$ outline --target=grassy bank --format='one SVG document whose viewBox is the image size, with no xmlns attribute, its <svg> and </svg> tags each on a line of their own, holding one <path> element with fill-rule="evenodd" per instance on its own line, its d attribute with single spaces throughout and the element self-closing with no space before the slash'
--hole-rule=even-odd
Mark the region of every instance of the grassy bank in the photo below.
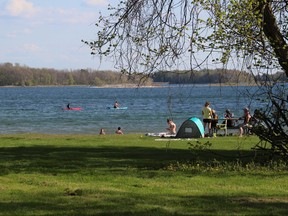
<svg viewBox="0 0 288 216">
<path fill-rule="evenodd" d="M 286 164 L 280 161 L 271 161 L 266 153 L 252 151 L 251 147 L 258 141 L 256 137 L 241 138 L 235 137 L 219 137 L 212 139 L 202 139 L 198 142 L 193 140 L 187 141 L 157 141 L 153 138 L 139 135 L 108 136 L 88 135 L 51 135 L 25 134 L 23 135 L 0 135 L 0 144 L 0 215 L 137 215 L 271 215 L 286 215 L 288 211 L 288 170 Z"/>
</svg>

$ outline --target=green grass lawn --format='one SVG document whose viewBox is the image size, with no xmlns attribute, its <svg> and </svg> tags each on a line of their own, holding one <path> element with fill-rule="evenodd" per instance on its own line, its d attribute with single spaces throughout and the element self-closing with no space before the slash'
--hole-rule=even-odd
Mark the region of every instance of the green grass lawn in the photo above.
<svg viewBox="0 0 288 216">
<path fill-rule="evenodd" d="M 288 169 L 286 163 L 276 160 L 271 160 L 269 154 L 265 152 L 250 150 L 259 140 L 255 137 L 220 137 L 216 138 L 184 141 L 157 141 L 153 138 L 140 135 L 58 135 L 21 134 L 17 135 L 0 135 L 0 215 L 130 215 L 143 216 L 154 215 L 288 215 Z"/>
</svg>

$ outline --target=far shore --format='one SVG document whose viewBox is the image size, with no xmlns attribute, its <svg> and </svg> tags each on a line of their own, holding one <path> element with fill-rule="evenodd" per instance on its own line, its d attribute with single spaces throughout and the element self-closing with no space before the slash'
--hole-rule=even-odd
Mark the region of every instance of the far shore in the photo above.
<svg viewBox="0 0 288 216">
<path fill-rule="evenodd" d="M 169 85 L 168 83 L 153 83 L 152 85 L 148 85 L 130 84 L 110 84 L 98 86 L 90 85 L 40 85 L 22 86 L 12 85 L 0 86 L 0 88 L 23 88 L 44 87 L 42 88 L 49 87 L 80 87 L 99 88 L 152 88 L 165 87 Z"/>
<path fill-rule="evenodd" d="M 220 86 L 218 87 L 225 86 L 257 86 L 257 83 L 209 83 L 205 83 L 177 84 L 171 84 L 164 82 L 158 83 L 153 83 L 150 85 L 129 84 L 110 84 L 98 86 L 90 85 L 43 85 L 23 86 L 18 86 L 14 85 L 0 86 L 0 88 L 20 88 L 39 87 L 80 87 L 99 88 L 161 88 L 165 87 L 182 86 Z"/>
</svg>

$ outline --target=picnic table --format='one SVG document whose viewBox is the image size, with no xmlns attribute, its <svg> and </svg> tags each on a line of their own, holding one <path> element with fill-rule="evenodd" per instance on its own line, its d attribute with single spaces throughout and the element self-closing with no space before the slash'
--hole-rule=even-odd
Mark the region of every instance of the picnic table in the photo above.
<svg viewBox="0 0 288 216">
<path fill-rule="evenodd" d="M 222 130 L 224 131 L 224 135 L 227 136 L 229 127 L 227 125 L 228 120 L 233 120 L 237 121 L 241 119 L 238 118 L 220 118 L 216 119 L 211 119 L 213 120 L 217 120 L 223 122 L 221 123 L 218 122 L 216 125 L 216 127 L 218 130 Z M 234 126 L 232 127 L 229 128 L 231 129 L 238 129 L 238 127 Z"/>
</svg>

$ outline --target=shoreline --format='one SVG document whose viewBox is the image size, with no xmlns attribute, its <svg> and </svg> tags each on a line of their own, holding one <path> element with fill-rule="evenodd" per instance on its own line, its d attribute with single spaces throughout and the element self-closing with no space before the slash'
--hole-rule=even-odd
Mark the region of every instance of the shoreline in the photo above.
<svg viewBox="0 0 288 216">
<path fill-rule="evenodd" d="M 130 133 L 125 133 L 122 135 L 117 134 L 113 133 L 107 133 L 104 135 L 99 134 L 98 131 L 95 133 L 72 133 L 74 134 L 64 133 L 59 134 L 53 133 L 36 133 L 38 132 L 33 133 L 29 132 L 25 133 L 14 133 L 0 134 L 0 139 L 3 138 L 7 137 L 20 136 L 38 136 L 42 137 L 43 136 L 55 137 L 59 137 L 76 136 L 74 137 L 85 136 L 89 137 L 92 136 L 97 136 L 101 137 L 110 136 L 117 136 L 121 137 L 126 135 L 127 136 L 134 136 L 149 137 L 145 135 L 148 133 L 139 133 L 141 132 L 135 133 L 136 132 Z"/>
<path fill-rule="evenodd" d="M 175 87 L 179 86 L 183 87 L 196 86 L 223 87 L 229 86 L 233 87 L 238 86 L 242 86 L 253 87 L 258 86 L 256 82 L 255 84 L 243 83 L 239 84 L 235 83 L 205 83 L 185 84 L 179 84 L 159 83 L 153 83 L 152 85 L 148 85 L 128 84 L 109 84 L 101 86 L 81 85 L 44 85 L 24 86 L 18 86 L 12 85 L 4 86 L 0 86 L 0 88 L 33 88 L 37 87 L 42 88 L 57 87 L 61 88 L 68 87 L 79 87 L 96 88 L 100 88 L 98 89 L 105 88 L 160 88 Z"/>
<path fill-rule="evenodd" d="M 155 88 L 166 87 L 170 84 L 164 83 L 160 83 L 156 84 L 148 85 L 128 84 L 109 84 L 101 86 L 85 85 L 42 85 L 24 86 L 18 86 L 14 85 L 0 86 L 0 88 L 32 88 L 37 87 L 42 88 L 57 87 L 61 88 L 62 87 L 78 87 L 97 88 Z"/>
</svg>

